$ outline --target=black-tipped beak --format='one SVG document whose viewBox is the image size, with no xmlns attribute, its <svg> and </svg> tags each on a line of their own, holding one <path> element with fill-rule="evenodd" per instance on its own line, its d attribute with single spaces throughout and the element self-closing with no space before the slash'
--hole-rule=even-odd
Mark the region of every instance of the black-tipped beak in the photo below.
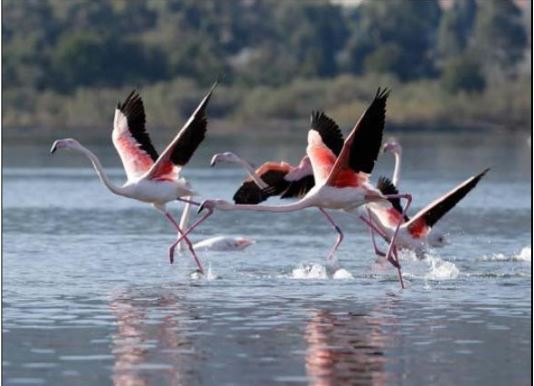
<svg viewBox="0 0 534 386">
<path fill-rule="evenodd" d="M 55 141 L 50 150 L 51 155 L 52 154 L 56 152 L 55 151 L 57 150 L 57 144 Z"/>
<path fill-rule="evenodd" d="M 199 214 L 203 211 L 205 207 L 204 203 L 203 203 L 198 207 L 197 214 Z"/>
<path fill-rule="evenodd" d="M 218 154 L 214 154 L 210 162 L 210 166 L 212 167 L 216 165 L 218 158 Z"/>
</svg>

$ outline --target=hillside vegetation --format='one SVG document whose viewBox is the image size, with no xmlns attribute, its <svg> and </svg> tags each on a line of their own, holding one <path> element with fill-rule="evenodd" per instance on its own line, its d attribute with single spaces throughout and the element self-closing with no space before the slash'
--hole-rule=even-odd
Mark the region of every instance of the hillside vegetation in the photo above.
<svg viewBox="0 0 534 386">
<path fill-rule="evenodd" d="M 346 8 L 323 1 L 305 1 L 243 0 L 239 1 L 139 0 L 86 1 L 81 0 L 3 0 L 3 123 L 5 139 L 29 136 L 46 137 L 60 131 L 79 136 L 96 137 L 109 132 L 115 104 L 133 88 L 138 88 L 144 98 L 150 126 L 172 131 L 185 119 L 212 81 L 222 76 L 222 81 L 210 107 L 210 114 L 222 132 L 261 129 L 265 131 L 286 130 L 303 122 L 313 109 L 323 109 L 346 127 L 353 123 L 379 86 L 393 88 L 388 110 L 388 123 L 392 128 L 425 130 L 461 128 L 524 130 L 529 129 L 531 71 L 527 28 L 530 24 L 530 3 L 522 10 L 511 0 L 455 0 L 450 8 L 442 9 L 437 1 L 365 1 L 359 7 Z"/>
</svg>

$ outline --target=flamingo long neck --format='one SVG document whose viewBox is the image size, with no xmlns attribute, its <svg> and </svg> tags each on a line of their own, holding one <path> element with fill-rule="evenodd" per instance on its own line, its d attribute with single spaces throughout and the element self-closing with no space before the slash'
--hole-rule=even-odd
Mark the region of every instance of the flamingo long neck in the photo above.
<svg viewBox="0 0 534 386">
<path fill-rule="evenodd" d="M 294 203 L 285 205 L 259 205 L 237 204 L 228 203 L 228 202 L 218 204 L 217 209 L 224 211 L 237 211 L 241 210 L 248 211 L 271 212 L 276 212 L 280 213 L 297 211 L 312 206 L 308 199 L 304 198 Z"/>
<path fill-rule="evenodd" d="M 186 229 L 189 222 L 190 212 L 191 208 L 191 204 L 189 201 L 192 198 L 189 196 L 184 199 L 189 200 L 185 204 L 180 221 L 179 225 L 180 229 L 184 230 Z M 181 240 L 178 245 L 179 251 L 184 251 L 185 249 L 185 244 L 184 240 Z"/>
<path fill-rule="evenodd" d="M 248 174 L 253 181 L 257 184 L 259 188 L 264 189 L 265 189 L 269 186 L 256 174 L 256 172 L 254 168 L 250 163 L 243 159 L 239 157 L 237 157 L 236 163 L 240 164 L 248 173 Z"/>
<path fill-rule="evenodd" d="M 119 195 L 125 195 L 123 188 L 117 186 L 112 183 L 104 171 L 102 166 L 99 160 L 96 155 L 86 148 L 80 145 L 79 151 L 88 157 L 91 162 L 92 163 L 97 174 L 102 183 L 113 193 Z"/>
<path fill-rule="evenodd" d="M 398 186 L 398 184 L 400 177 L 401 157 L 401 156 L 400 152 L 396 152 L 394 153 L 395 161 L 394 171 L 393 174 L 392 181 L 395 186 Z"/>
</svg>

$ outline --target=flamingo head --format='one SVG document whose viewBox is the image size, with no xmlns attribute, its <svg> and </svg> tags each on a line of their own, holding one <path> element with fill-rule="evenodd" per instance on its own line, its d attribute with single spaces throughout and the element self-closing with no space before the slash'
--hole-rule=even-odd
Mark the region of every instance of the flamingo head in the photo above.
<svg viewBox="0 0 534 386">
<path fill-rule="evenodd" d="M 221 153 L 218 153 L 213 156 L 210 163 L 210 166 L 214 166 L 219 162 L 224 162 L 237 163 L 241 160 L 240 159 L 237 155 L 231 152 L 225 152 Z"/>
<path fill-rule="evenodd" d="M 400 154 L 401 152 L 401 145 L 395 141 L 389 141 L 384 144 L 382 149 L 384 153 L 389 152 L 393 153 L 394 154 Z"/>
<path fill-rule="evenodd" d="M 199 207 L 197 211 L 197 214 L 202 212 L 205 209 L 211 212 L 215 209 L 217 208 L 222 209 L 230 207 L 234 205 L 229 202 L 225 200 L 217 199 L 212 200 L 208 199 L 209 200 L 204 200 Z"/>
<path fill-rule="evenodd" d="M 427 239 L 428 243 L 431 247 L 437 247 L 439 248 L 449 244 L 449 241 L 445 234 L 441 232 L 438 230 L 434 230 L 428 235 Z"/>
<path fill-rule="evenodd" d="M 50 150 L 51 153 L 53 153 L 58 149 L 79 149 L 81 148 L 81 144 L 76 140 L 72 138 L 67 138 L 63 139 L 55 140 Z"/>
<path fill-rule="evenodd" d="M 254 241 L 252 240 L 247 239 L 243 237 L 236 237 L 234 241 L 234 243 L 235 249 L 240 250 L 242 250 L 248 247 L 253 244 L 254 244 Z"/>
</svg>

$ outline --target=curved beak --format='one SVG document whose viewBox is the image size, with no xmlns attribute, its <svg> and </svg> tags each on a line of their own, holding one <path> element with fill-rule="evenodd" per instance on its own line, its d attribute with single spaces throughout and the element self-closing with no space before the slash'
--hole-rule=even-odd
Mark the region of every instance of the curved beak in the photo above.
<svg viewBox="0 0 534 386">
<path fill-rule="evenodd" d="M 218 154 L 215 154 L 212 158 L 210 162 L 210 167 L 211 167 L 215 166 L 218 160 Z"/>
<path fill-rule="evenodd" d="M 238 245 L 240 249 L 244 249 L 253 244 L 254 244 L 254 241 L 252 240 L 245 239 L 241 239 L 237 241 L 237 245 Z"/>
<path fill-rule="evenodd" d="M 385 153 L 391 149 L 391 144 L 389 143 L 385 143 L 387 144 L 384 144 L 382 148 L 382 152 Z"/>
<path fill-rule="evenodd" d="M 197 214 L 199 214 L 204 210 L 205 206 L 205 204 L 204 203 L 200 203 L 202 204 L 198 207 Z"/>
<path fill-rule="evenodd" d="M 55 143 L 53 143 L 51 148 L 50 151 L 51 154 L 56 153 L 54 152 L 58 149 L 57 148 L 58 141 L 57 140 L 53 142 Z"/>
</svg>

